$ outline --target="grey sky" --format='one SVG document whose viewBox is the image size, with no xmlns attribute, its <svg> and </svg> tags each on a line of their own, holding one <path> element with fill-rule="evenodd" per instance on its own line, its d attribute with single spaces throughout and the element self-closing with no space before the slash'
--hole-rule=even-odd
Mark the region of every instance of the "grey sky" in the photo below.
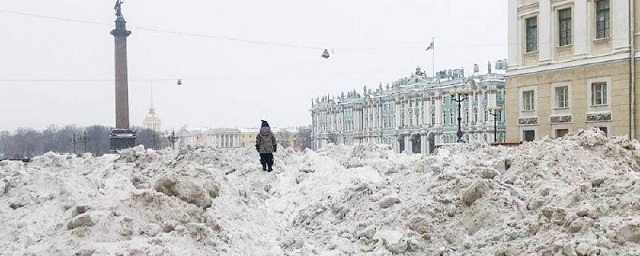
<svg viewBox="0 0 640 256">
<path fill-rule="evenodd" d="M 361 92 L 363 85 L 376 88 L 380 82 L 390 83 L 413 72 L 418 65 L 431 73 L 432 53 L 424 51 L 434 36 L 436 70 L 463 67 L 468 74 L 477 62 L 486 73 L 486 62 L 507 58 L 507 1 L 501 0 L 315 0 L 221 0 L 211 1 L 125 0 L 123 14 L 132 33 L 128 39 L 130 116 L 132 125 L 140 126 L 149 106 L 149 93 L 152 83 L 156 110 L 162 120 L 164 129 L 178 128 L 183 125 L 206 127 L 256 127 L 262 118 L 268 119 L 273 126 L 284 127 L 310 124 L 311 98 L 356 89 Z M 48 124 L 114 125 L 114 67 L 112 26 L 55 20 L 10 13 L 17 12 L 112 24 L 115 18 L 113 8 L 115 0 L 69 0 L 61 1 L 39 0 L 3 1 L 0 7 L 0 121 L 0 130 L 13 130 L 19 127 L 46 128 Z M 320 58 L 322 50 L 272 46 L 140 30 L 135 27 L 237 38 L 294 45 L 334 49 L 335 53 L 328 59 Z M 183 86 L 175 85 L 178 78 L 183 78 Z M 37 82 L 13 80 L 54 80 Z M 64 82 L 55 80 L 77 80 Z"/>
</svg>

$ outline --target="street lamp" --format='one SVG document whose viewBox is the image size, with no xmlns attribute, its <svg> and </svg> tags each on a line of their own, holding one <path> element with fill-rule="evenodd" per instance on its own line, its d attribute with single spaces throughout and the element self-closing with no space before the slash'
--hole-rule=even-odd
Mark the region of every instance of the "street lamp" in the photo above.
<svg viewBox="0 0 640 256">
<path fill-rule="evenodd" d="M 83 131 L 83 134 L 80 140 L 83 142 L 84 146 L 84 153 L 88 152 L 87 151 L 87 144 L 90 140 L 91 139 L 87 137 L 87 132 L 85 131 L 87 130 Z"/>
<path fill-rule="evenodd" d="M 493 106 L 488 108 L 489 114 L 493 116 L 494 122 L 494 143 L 496 143 L 498 142 L 497 137 L 497 117 L 501 115 L 502 107 L 500 106 Z"/>
<path fill-rule="evenodd" d="M 177 142 L 179 138 L 175 136 L 175 131 L 172 131 L 171 135 L 168 138 L 168 139 L 172 146 L 172 149 L 175 149 L 175 142 Z"/>
<path fill-rule="evenodd" d="M 463 134 L 461 130 L 461 102 L 462 102 L 467 99 L 468 94 L 472 91 L 468 88 L 458 88 L 456 89 L 452 89 L 448 92 L 452 97 L 456 96 L 457 97 L 452 99 L 458 103 L 458 119 L 457 117 L 458 125 L 458 129 L 456 135 L 458 139 L 457 140 L 458 143 L 463 142 L 462 138 Z M 474 80 L 469 80 L 472 81 Z M 471 82 L 474 83 L 476 82 Z"/>
<path fill-rule="evenodd" d="M 76 153 L 76 145 L 78 141 L 76 138 L 76 134 L 74 132 L 72 139 L 70 139 L 70 142 L 73 146 L 73 151 L 75 155 Z"/>
</svg>

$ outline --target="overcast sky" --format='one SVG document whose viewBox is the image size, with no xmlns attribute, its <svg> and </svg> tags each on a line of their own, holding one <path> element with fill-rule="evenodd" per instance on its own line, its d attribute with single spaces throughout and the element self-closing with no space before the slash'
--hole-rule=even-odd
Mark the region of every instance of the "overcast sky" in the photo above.
<svg viewBox="0 0 640 256">
<path fill-rule="evenodd" d="M 507 0 L 284 0 L 209 0 L 126 0 L 122 7 L 131 35 L 128 39 L 130 123 L 140 127 L 149 107 L 151 85 L 156 109 L 164 129 L 178 128 L 184 125 L 200 127 L 257 127 L 262 119 L 267 119 L 273 127 L 310 125 L 311 98 L 356 89 L 361 93 L 363 85 L 375 87 L 409 75 L 418 66 L 432 73 L 432 53 L 424 50 L 435 37 L 435 70 L 464 67 L 468 75 L 474 63 L 479 63 L 482 71 L 486 73 L 486 62 L 507 58 Z M 14 130 L 19 127 L 45 128 L 49 125 L 115 125 L 114 88 L 114 39 L 109 33 L 113 26 L 115 0 L 22 0 L 4 2 L 0 6 L 0 78 L 0 130 Z M 298 47 L 283 47 L 212 38 L 225 37 L 290 45 Z M 321 58 L 323 48 L 333 49 L 334 54 L 328 59 Z M 155 32 L 148 29 L 178 32 L 182 34 Z M 181 87 L 176 84 L 177 78 L 183 80 Z M 49 19 L 41 16 L 55 17 L 67 20 Z M 209 35 L 204 37 L 185 34 Z"/>
</svg>

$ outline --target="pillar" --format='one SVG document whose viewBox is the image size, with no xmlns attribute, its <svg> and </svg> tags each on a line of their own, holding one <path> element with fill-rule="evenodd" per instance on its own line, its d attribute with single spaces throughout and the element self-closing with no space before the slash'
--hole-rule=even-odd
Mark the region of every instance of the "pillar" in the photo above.
<svg viewBox="0 0 640 256">
<path fill-rule="evenodd" d="M 115 42 L 115 101 L 116 123 L 116 128 L 125 129 L 130 129 L 129 118 L 128 89 L 128 78 L 127 55 L 127 38 L 132 32 L 126 30 L 126 22 L 118 9 L 117 17 L 115 22 L 116 28 L 110 32 L 114 36 Z"/>
</svg>

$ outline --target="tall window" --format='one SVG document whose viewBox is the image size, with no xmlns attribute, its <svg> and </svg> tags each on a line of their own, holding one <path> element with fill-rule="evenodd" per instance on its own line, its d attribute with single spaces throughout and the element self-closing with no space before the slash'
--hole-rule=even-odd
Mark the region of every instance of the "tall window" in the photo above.
<svg viewBox="0 0 640 256">
<path fill-rule="evenodd" d="M 524 91 L 523 94 L 523 103 L 522 101 L 523 107 L 523 111 L 531 111 L 535 110 L 534 103 L 534 91 L 532 90 L 528 91 Z"/>
<path fill-rule="evenodd" d="M 591 98 L 591 102 L 593 106 L 597 106 L 606 105 L 608 104 L 607 99 L 607 83 L 605 82 L 598 82 L 596 83 L 592 83 L 591 88 L 592 97 Z"/>
<path fill-rule="evenodd" d="M 431 123 L 429 124 L 434 125 L 436 124 L 436 119 L 435 112 L 433 108 L 430 109 L 431 119 Z"/>
<path fill-rule="evenodd" d="M 473 121 L 474 123 L 478 122 L 478 110 L 476 106 L 473 111 L 474 117 L 473 116 Z"/>
<path fill-rule="evenodd" d="M 538 34 L 537 31 L 537 17 L 530 17 L 532 18 L 528 18 L 525 20 L 526 26 L 526 52 L 530 52 L 537 51 Z"/>
<path fill-rule="evenodd" d="M 556 87 L 555 90 L 555 107 L 558 108 L 568 108 L 568 86 L 562 86 L 560 87 Z"/>
<path fill-rule="evenodd" d="M 446 125 L 448 124 L 448 120 L 447 115 L 448 114 L 447 111 L 443 111 L 443 117 L 442 121 L 443 119 L 443 124 Z"/>
<path fill-rule="evenodd" d="M 454 117 L 454 112 L 455 111 L 451 110 L 449 112 L 449 119 L 450 117 L 449 123 L 451 124 L 455 124 Z"/>
<path fill-rule="evenodd" d="M 562 46 L 568 45 L 572 43 L 571 17 L 571 8 L 567 8 L 565 9 L 559 10 L 558 15 L 559 13 L 559 38 L 560 40 L 559 45 Z"/>
<path fill-rule="evenodd" d="M 607 38 L 610 36 L 610 9 L 609 0 L 597 0 L 596 3 L 596 39 Z"/>
</svg>

